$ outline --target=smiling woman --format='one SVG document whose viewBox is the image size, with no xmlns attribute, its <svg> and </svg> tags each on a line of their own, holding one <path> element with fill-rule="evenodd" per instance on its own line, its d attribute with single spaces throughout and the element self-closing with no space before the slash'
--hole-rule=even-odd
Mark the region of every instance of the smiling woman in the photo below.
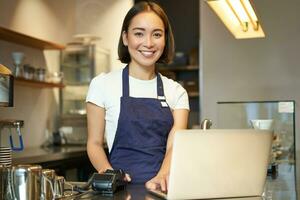
<svg viewBox="0 0 300 200">
<path fill-rule="evenodd" d="M 169 63 L 172 59 L 174 52 L 174 44 L 172 31 L 166 14 L 158 4 L 149 1 L 136 4 L 130 9 L 124 19 L 119 41 L 118 53 L 120 61 L 128 65 L 123 69 L 97 76 L 91 81 L 87 98 L 88 136 L 87 148 L 89 157 L 94 167 L 100 172 L 110 169 L 123 169 L 127 174 L 126 180 L 135 183 L 145 183 L 148 188 L 160 187 L 165 191 L 169 172 L 170 159 L 174 133 L 177 129 L 186 129 L 189 110 L 188 96 L 186 90 L 178 83 L 158 73 L 156 67 L 156 63 Z M 110 153 L 108 159 L 103 149 L 104 135 L 105 135 Z"/>
<path fill-rule="evenodd" d="M 138 67 L 149 68 L 154 67 L 155 63 L 161 56 L 164 50 L 165 44 L 165 38 L 164 25 L 162 20 L 153 12 L 147 11 L 148 12 L 143 12 L 135 16 L 132 20 L 126 32 L 125 29 L 122 33 L 123 44 L 128 47 L 129 54 L 131 55 L 131 67 Z"/>
</svg>

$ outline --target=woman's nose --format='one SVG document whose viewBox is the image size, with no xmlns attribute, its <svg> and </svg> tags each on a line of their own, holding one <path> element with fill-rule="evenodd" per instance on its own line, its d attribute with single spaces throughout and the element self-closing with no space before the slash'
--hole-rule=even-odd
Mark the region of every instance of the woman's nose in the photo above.
<svg viewBox="0 0 300 200">
<path fill-rule="evenodd" d="M 147 36 L 145 39 L 145 43 L 144 41 L 145 46 L 149 48 L 153 46 L 154 42 L 153 44 L 153 38 L 151 36 Z"/>
</svg>

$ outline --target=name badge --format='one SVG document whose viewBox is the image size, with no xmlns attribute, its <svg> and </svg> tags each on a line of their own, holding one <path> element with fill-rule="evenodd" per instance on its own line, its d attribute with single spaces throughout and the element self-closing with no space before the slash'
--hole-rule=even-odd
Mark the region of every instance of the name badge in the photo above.
<svg viewBox="0 0 300 200">
<path fill-rule="evenodd" d="M 166 100 L 165 96 L 158 96 L 157 98 L 160 100 Z"/>
<path fill-rule="evenodd" d="M 165 101 L 161 101 L 162 108 L 163 107 L 168 107 L 168 105 Z"/>
</svg>

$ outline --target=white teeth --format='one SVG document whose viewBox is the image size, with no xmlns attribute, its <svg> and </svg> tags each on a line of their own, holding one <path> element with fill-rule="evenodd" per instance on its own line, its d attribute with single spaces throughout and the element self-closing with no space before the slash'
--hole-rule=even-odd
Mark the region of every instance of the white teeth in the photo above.
<svg viewBox="0 0 300 200">
<path fill-rule="evenodd" d="M 154 54 L 154 52 L 150 51 L 139 51 L 145 56 L 150 56 Z"/>
<path fill-rule="evenodd" d="M 154 53 L 152 52 L 141 52 L 146 55 L 150 55 Z"/>
</svg>

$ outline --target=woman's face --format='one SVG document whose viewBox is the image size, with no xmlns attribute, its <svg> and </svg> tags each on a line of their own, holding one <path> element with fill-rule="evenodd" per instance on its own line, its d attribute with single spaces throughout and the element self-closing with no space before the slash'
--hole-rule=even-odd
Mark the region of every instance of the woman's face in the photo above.
<svg viewBox="0 0 300 200">
<path fill-rule="evenodd" d="M 124 45 L 128 46 L 128 50 L 131 57 L 131 61 L 130 64 L 142 67 L 154 67 L 156 63 L 161 56 L 164 50 L 165 44 L 165 31 L 164 24 L 160 17 L 151 11 L 147 12 L 142 12 L 133 17 L 130 24 L 129 23 L 128 32 L 123 32 L 123 41 Z"/>
</svg>

